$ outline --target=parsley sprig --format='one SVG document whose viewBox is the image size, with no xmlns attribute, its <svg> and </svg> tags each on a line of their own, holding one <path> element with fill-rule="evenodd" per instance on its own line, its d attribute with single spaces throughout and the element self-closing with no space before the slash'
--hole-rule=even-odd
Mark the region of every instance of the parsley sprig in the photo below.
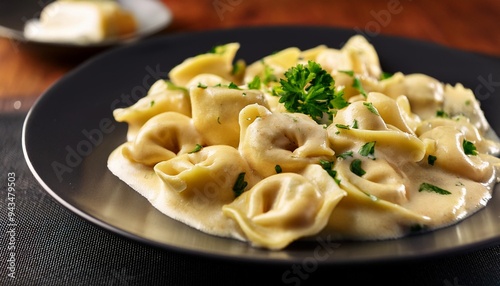
<svg viewBox="0 0 500 286">
<path fill-rule="evenodd" d="M 286 77 L 280 80 L 280 85 L 273 88 L 273 94 L 280 97 L 279 102 L 284 104 L 285 108 L 291 112 L 297 112 L 307 114 L 317 122 L 322 123 L 325 113 L 331 121 L 336 111 L 345 107 L 349 104 L 343 97 L 343 91 L 335 91 L 335 82 L 331 75 L 317 63 L 313 61 L 308 61 L 307 65 L 300 64 L 287 70 L 284 75 Z"/>
</svg>

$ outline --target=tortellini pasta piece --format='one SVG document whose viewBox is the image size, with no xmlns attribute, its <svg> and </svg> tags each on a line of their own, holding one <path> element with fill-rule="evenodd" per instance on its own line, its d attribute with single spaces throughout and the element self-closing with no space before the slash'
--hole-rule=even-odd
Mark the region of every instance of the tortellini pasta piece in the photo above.
<svg viewBox="0 0 500 286">
<path fill-rule="evenodd" d="M 221 145 L 221 144 L 238 147 L 240 137 L 239 114 L 244 107 L 250 104 L 259 104 L 263 106 L 268 106 L 263 94 L 259 91 L 255 90 L 247 90 L 219 87 L 211 87 L 201 88 L 197 87 L 191 89 L 190 93 L 192 106 L 192 116 L 194 126 L 201 132 L 205 142 L 209 145 Z"/>
<path fill-rule="evenodd" d="M 187 89 L 173 85 L 170 81 L 159 79 L 150 88 L 146 96 L 140 99 L 130 107 L 113 109 L 113 115 L 116 121 L 121 122 L 126 122 L 128 126 L 127 140 L 133 140 L 139 130 L 144 124 L 148 120 L 154 116 L 164 112 L 171 111 L 180 113 L 191 117 L 191 105 L 189 95 Z"/>
<path fill-rule="evenodd" d="M 246 162 L 235 148 L 223 145 L 205 147 L 196 152 L 185 153 L 168 160 L 159 163 L 154 166 L 154 170 L 162 181 L 168 192 L 178 192 L 184 199 L 194 201 L 193 203 L 202 203 L 207 205 L 211 203 L 220 204 L 228 203 L 234 200 L 235 194 L 233 188 L 240 174 L 244 175 L 244 181 L 248 183 L 246 188 L 251 188 L 260 178 L 255 175 Z"/>
<path fill-rule="evenodd" d="M 381 92 L 393 98 L 397 98 L 401 95 L 405 95 L 409 100 L 413 113 L 417 114 L 423 120 L 434 117 L 437 111 L 442 109 L 444 98 L 444 87 L 442 83 L 436 79 L 428 75 L 418 73 L 406 75 L 400 73 L 396 73 L 391 78 L 381 81 L 382 87 Z"/>
<path fill-rule="evenodd" d="M 251 82 L 256 76 L 260 77 L 262 83 L 265 85 L 269 84 L 269 82 L 277 81 L 289 68 L 297 64 L 299 60 L 301 52 L 297 47 L 291 47 L 277 52 L 251 64 L 246 68 L 244 79 L 245 83 Z"/>
<path fill-rule="evenodd" d="M 467 117 L 474 126 L 478 129 L 480 133 L 484 135 L 490 128 L 489 124 L 484 115 L 483 111 L 481 110 L 479 101 L 475 97 L 471 89 L 466 88 L 461 84 L 459 83 L 454 86 L 447 84 L 444 85 L 444 97 L 443 110 L 450 116 L 461 115 Z"/>
<path fill-rule="evenodd" d="M 298 239 L 316 234 L 322 230 L 328 221 L 331 213 L 337 204 L 345 195 L 345 191 L 341 190 L 332 178 L 318 165 L 309 165 L 302 173 L 283 173 L 272 175 L 259 182 L 252 188 L 240 196 L 231 203 L 222 207 L 225 215 L 235 220 L 245 235 L 253 245 L 270 249 L 281 249 Z"/>
<path fill-rule="evenodd" d="M 127 143 L 123 150 L 124 155 L 131 160 L 143 164 L 152 166 L 159 162 L 171 159 L 180 154 L 188 153 L 196 149 L 197 145 L 205 145 L 201 135 L 194 126 L 190 117 L 176 112 L 166 112 L 155 116 L 146 122 L 140 130 L 134 140 Z"/>
<path fill-rule="evenodd" d="M 303 114 L 272 112 L 260 105 L 253 104 L 246 107 L 241 111 L 239 119 L 241 130 L 241 137 L 239 147 L 240 152 L 248 161 L 251 167 L 264 177 L 275 174 L 277 164 L 285 172 L 299 172 L 309 164 L 316 164 L 323 160 L 332 161 L 334 152 L 330 147 L 327 133 L 324 127 L 318 124 L 308 116 Z"/>
<path fill-rule="evenodd" d="M 215 47 L 213 51 L 202 54 L 186 59 L 180 64 L 176 66 L 169 72 L 168 76 L 173 83 L 177 85 L 184 86 L 188 84 L 191 79 L 200 74 L 214 74 L 230 81 L 237 82 L 238 81 L 233 72 L 233 62 L 236 54 L 240 47 L 240 43 L 230 43 Z"/>
<path fill-rule="evenodd" d="M 344 52 L 349 56 L 352 64 L 352 69 L 356 74 L 369 76 L 376 79 L 379 79 L 381 75 L 381 69 L 378 55 L 373 45 L 368 42 L 366 38 L 360 35 L 355 35 L 350 38 L 341 49 Z"/>
<path fill-rule="evenodd" d="M 362 159 L 362 169 L 366 172 L 364 175 L 360 176 L 351 171 L 351 165 L 354 159 L 353 157 L 348 158 L 337 161 L 335 170 L 337 170 L 341 181 L 343 180 L 355 186 L 360 190 L 364 190 L 363 192 L 368 196 L 373 196 L 386 201 L 400 205 L 408 201 L 409 197 L 406 189 L 404 176 L 398 169 L 398 165 L 389 163 L 388 161 L 382 158 L 377 158 L 376 160 L 368 159 Z"/>
<path fill-rule="evenodd" d="M 490 181 L 494 173 L 494 170 L 488 161 L 484 160 L 480 154 L 475 155 L 467 154 L 465 153 L 464 146 L 465 135 L 461 132 L 452 126 L 439 126 L 424 133 L 419 137 L 422 139 L 432 139 L 435 143 L 435 147 L 432 155 L 438 157 L 434 164 L 453 173 L 465 178 L 480 182 L 486 182 Z"/>
<path fill-rule="evenodd" d="M 328 223 L 320 235 L 329 235 L 334 239 L 374 240 L 398 238 L 405 235 L 410 232 L 412 228 L 418 228 L 426 225 L 430 222 L 430 218 L 399 205 L 382 199 L 372 194 L 363 191 L 365 187 L 371 187 L 362 182 L 352 183 L 349 178 L 352 176 L 349 167 L 349 160 L 341 162 L 336 168 L 341 187 L 347 194 L 337 205 L 331 215 Z M 378 189 L 383 192 L 383 187 Z"/>
<path fill-rule="evenodd" d="M 395 128 L 390 129 L 379 114 L 373 112 L 378 112 L 369 101 L 359 101 L 351 104 L 344 109 L 339 111 L 331 124 L 327 129 L 331 143 L 334 147 L 338 154 L 350 151 L 358 152 L 363 145 L 370 142 L 376 142 L 376 152 L 391 158 L 395 161 L 402 160 L 408 160 L 415 162 L 422 160 L 425 154 L 425 144 L 414 135 Z M 355 123 L 357 128 L 352 127 Z M 398 145 L 393 143 L 398 141 Z"/>
<path fill-rule="evenodd" d="M 431 130 L 439 126 L 451 126 L 455 128 L 464 134 L 465 138 L 469 141 L 473 142 L 479 153 L 482 153 L 494 155 L 498 155 L 500 151 L 500 143 L 496 141 L 485 138 L 475 126 L 471 123 L 469 118 L 462 116 L 457 116 L 459 117 L 449 118 L 437 117 L 423 121 L 418 127 L 416 131 L 417 136 L 419 136 L 426 132 Z"/>
<path fill-rule="evenodd" d="M 381 93 L 375 92 L 370 92 L 367 96 L 366 101 L 372 103 L 373 106 L 377 111 L 386 124 L 393 126 L 402 131 L 410 134 L 415 135 L 414 130 L 418 126 L 419 120 L 418 116 L 414 116 L 409 109 L 409 104 L 407 98 L 404 96 L 400 96 L 395 100 Z"/>
</svg>

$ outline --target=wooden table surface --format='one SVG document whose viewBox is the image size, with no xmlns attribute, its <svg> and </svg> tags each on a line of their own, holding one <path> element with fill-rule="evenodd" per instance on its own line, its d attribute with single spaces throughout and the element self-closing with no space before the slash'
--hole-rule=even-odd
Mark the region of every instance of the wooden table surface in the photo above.
<svg viewBox="0 0 500 286">
<path fill-rule="evenodd" d="M 272 25 L 318 25 L 353 29 L 371 36 L 381 35 L 394 35 L 428 41 L 463 50 L 496 56 L 500 56 L 500 32 L 498 28 L 498 20 L 500 16 L 500 0 L 480 0 L 476 1 L 462 0 L 421 1 L 417 0 L 360 0 L 356 1 L 340 0 L 310 0 L 306 1 L 288 0 L 162 0 L 170 9 L 173 15 L 173 21 L 161 34 L 247 26 Z M 4 99 L 0 111 L 10 108 L 8 101 L 14 104 L 18 100 L 26 100 L 25 107 L 52 84 L 78 65 L 79 61 L 69 62 L 47 57 L 30 49 L 25 48 L 23 43 L 0 37 L 0 99 Z"/>
</svg>

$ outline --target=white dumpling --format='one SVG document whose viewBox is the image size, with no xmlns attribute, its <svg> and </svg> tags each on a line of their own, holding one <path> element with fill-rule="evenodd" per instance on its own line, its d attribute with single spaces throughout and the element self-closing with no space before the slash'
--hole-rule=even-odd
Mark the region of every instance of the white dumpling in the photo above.
<svg viewBox="0 0 500 286">
<path fill-rule="evenodd" d="M 268 176 L 276 173 L 276 166 L 279 165 L 284 172 L 298 172 L 310 164 L 316 164 L 323 160 L 331 161 L 333 157 L 334 153 L 329 144 L 328 135 L 324 126 L 318 124 L 308 116 L 303 114 L 272 112 L 265 107 L 254 104 L 246 107 L 241 111 L 240 115 L 241 137 L 239 146 L 239 150 L 249 163 L 251 167 L 263 176 Z"/>
<path fill-rule="evenodd" d="M 113 111 L 113 115 L 116 121 L 121 122 L 126 122 L 128 125 L 127 140 L 132 141 L 135 137 L 139 129 L 143 126 L 145 122 L 154 116 L 164 112 L 171 111 L 180 113 L 191 117 L 191 105 L 189 95 L 187 89 L 173 85 L 171 82 L 162 79 L 155 82 L 150 88 L 146 96 L 140 99 L 134 104 L 125 108 L 118 108 Z"/>
<path fill-rule="evenodd" d="M 246 69 L 244 77 L 244 82 L 247 83 L 252 81 L 256 76 L 260 77 L 262 84 L 266 85 L 270 83 L 270 81 L 278 81 L 289 68 L 294 66 L 298 63 L 301 53 L 299 49 L 295 47 L 290 47 L 263 58 L 249 65 Z"/>
<path fill-rule="evenodd" d="M 240 137 L 239 114 L 244 107 L 250 104 L 258 104 L 264 106 L 268 106 L 263 93 L 257 90 L 247 90 L 222 87 L 207 87 L 205 88 L 195 87 L 190 90 L 190 94 L 192 106 L 192 112 L 193 124 L 199 131 L 208 145 L 226 145 L 238 147 Z"/>
<path fill-rule="evenodd" d="M 464 147 L 464 141 L 466 138 L 462 132 L 453 126 L 442 126 L 438 126 L 424 133 L 420 137 L 422 140 L 426 139 L 433 140 L 435 145 L 433 154 L 432 155 L 438 157 L 434 164 L 459 176 L 473 180 L 478 182 L 482 182 L 486 183 L 491 180 L 494 174 L 494 170 L 489 161 L 483 159 L 479 153 L 476 155 L 466 154 Z"/>
<path fill-rule="evenodd" d="M 185 59 L 182 63 L 176 66 L 170 71 L 168 75 L 171 81 L 176 85 L 185 86 L 196 76 L 202 74 L 214 74 L 230 81 L 237 81 L 237 79 L 233 73 L 233 62 L 236 54 L 240 47 L 240 43 L 229 43 L 227 44 L 215 47 L 214 52 L 209 52 Z"/>
<path fill-rule="evenodd" d="M 193 204 L 205 202 L 208 206 L 209 202 L 220 204 L 225 204 L 231 202 L 237 196 L 233 189 L 238 178 L 242 174 L 244 182 L 247 182 L 247 186 L 239 191 L 244 191 L 251 188 L 255 184 L 259 178 L 255 176 L 246 162 L 235 148 L 223 145 L 205 147 L 198 151 L 181 154 L 172 159 L 161 162 L 154 166 L 155 171 L 162 181 L 167 191 L 179 192 L 185 200 L 191 200 Z"/>
<path fill-rule="evenodd" d="M 142 126 L 134 140 L 128 143 L 123 149 L 124 156 L 133 161 L 143 164 L 152 166 L 159 162 L 174 158 L 176 155 L 190 152 L 196 149 L 198 145 L 204 145 L 204 142 L 200 134 L 194 126 L 190 117 L 176 112 L 166 112 L 155 116 L 149 120 Z"/>
<path fill-rule="evenodd" d="M 377 79 L 379 79 L 381 75 L 381 68 L 378 55 L 373 45 L 364 37 L 360 35 L 354 35 L 347 41 L 341 49 L 341 51 L 346 53 L 349 57 L 352 65 L 352 69 L 355 73 L 361 75 L 365 75 Z"/>
<path fill-rule="evenodd" d="M 253 245 L 271 249 L 281 249 L 298 239 L 316 234 L 321 231 L 328 221 L 332 211 L 340 200 L 345 196 L 345 192 L 341 190 L 332 178 L 318 165 L 310 165 L 301 173 L 281 173 L 265 178 L 248 191 L 244 193 L 231 203 L 223 207 L 223 213 L 237 222 L 243 233 Z"/>
<path fill-rule="evenodd" d="M 481 134 L 486 134 L 491 128 L 480 106 L 480 102 L 476 99 L 474 94 L 471 89 L 465 87 L 459 83 L 454 86 L 448 84 L 444 85 L 444 97 L 443 110 L 450 116 L 461 115 L 467 117 L 474 126 L 479 130 Z"/>
<path fill-rule="evenodd" d="M 418 115 L 423 120 L 434 117 L 437 111 L 442 109 L 444 100 L 444 87 L 442 83 L 433 77 L 423 74 L 418 73 L 406 75 L 397 72 L 394 76 L 381 82 L 382 88 L 381 92 L 393 98 L 396 98 L 404 94 L 408 99 L 410 103 L 412 112 Z"/>
</svg>

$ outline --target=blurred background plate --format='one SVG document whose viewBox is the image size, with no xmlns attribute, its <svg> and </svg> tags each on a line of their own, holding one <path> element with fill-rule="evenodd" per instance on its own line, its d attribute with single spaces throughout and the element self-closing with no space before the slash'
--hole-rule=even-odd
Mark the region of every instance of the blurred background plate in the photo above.
<svg viewBox="0 0 500 286">
<path fill-rule="evenodd" d="M 55 0 L 16 0 L 14 1 L 0 1 L 0 37 L 5 37 L 17 42 L 25 48 L 46 55 L 53 57 L 63 58 L 77 55 L 82 58 L 111 47 L 136 41 L 153 35 L 165 29 L 173 20 L 173 16 L 169 8 L 164 4 L 156 0 L 117 0 L 126 9 L 130 10 L 138 21 L 138 32 L 124 37 L 111 38 L 101 42 L 85 44 L 53 42 L 38 41 L 27 39 L 24 35 L 24 28 L 26 23 L 33 19 L 38 19 L 43 8 Z"/>
<path fill-rule="evenodd" d="M 284 250 L 276 251 L 254 248 L 243 242 L 208 235 L 169 218 L 158 211 L 144 198 L 112 174 L 107 168 L 107 159 L 111 151 L 126 140 L 127 124 L 115 122 L 112 113 L 115 108 L 128 106 L 143 96 L 155 80 L 166 78 L 169 71 L 187 58 L 210 50 L 213 46 L 230 42 L 238 42 L 242 45 L 235 58 L 251 63 L 279 50 L 294 46 L 304 50 L 322 44 L 339 49 L 355 31 L 322 27 L 273 27 L 243 28 L 168 35 L 113 49 L 93 58 L 67 74 L 40 97 L 27 115 L 23 130 L 23 149 L 29 168 L 43 188 L 61 204 L 84 219 L 112 232 L 151 245 L 184 253 L 263 263 L 299 263 L 313 259 L 320 264 L 342 264 L 406 260 L 455 254 L 500 243 L 500 185 L 496 186 L 493 196 L 486 207 L 460 223 L 435 231 L 394 240 L 363 242 L 337 242 L 325 240 L 308 242 L 297 241 Z M 491 80 L 500 78 L 500 59 L 493 57 L 451 49 L 439 45 L 396 37 L 378 35 L 367 39 L 374 45 L 385 72 L 423 73 L 449 84 L 461 83 L 476 92 L 487 118 L 497 133 L 500 133 L 500 91 Z"/>
</svg>

